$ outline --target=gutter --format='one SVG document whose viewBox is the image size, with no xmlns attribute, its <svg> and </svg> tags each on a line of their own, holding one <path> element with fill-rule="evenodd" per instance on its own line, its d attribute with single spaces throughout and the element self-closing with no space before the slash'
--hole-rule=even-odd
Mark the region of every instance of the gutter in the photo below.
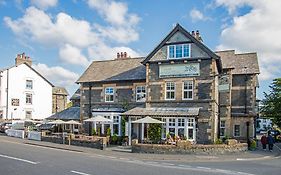
<svg viewBox="0 0 281 175">
<path fill-rule="evenodd" d="M 8 105 L 9 99 L 8 101 L 9 93 L 9 69 L 7 69 L 7 80 L 6 95 L 6 118 L 8 121 L 8 109 L 9 111 Z"/>
</svg>

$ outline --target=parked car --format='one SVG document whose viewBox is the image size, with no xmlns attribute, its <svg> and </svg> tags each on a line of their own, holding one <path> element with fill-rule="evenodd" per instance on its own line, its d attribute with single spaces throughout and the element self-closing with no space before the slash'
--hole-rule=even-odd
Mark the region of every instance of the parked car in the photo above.
<svg viewBox="0 0 281 175">
<path fill-rule="evenodd" d="M 5 133 L 5 130 L 9 129 L 11 127 L 12 123 L 10 122 L 4 122 L 0 123 L 0 131 L 1 133 Z"/>
<path fill-rule="evenodd" d="M 269 130 L 268 133 L 270 133 L 273 137 L 275 140 L 276 141 L 281 141 L 279 140 L 280 138 L 280 131 L 276 130 Z"/>
</svg>

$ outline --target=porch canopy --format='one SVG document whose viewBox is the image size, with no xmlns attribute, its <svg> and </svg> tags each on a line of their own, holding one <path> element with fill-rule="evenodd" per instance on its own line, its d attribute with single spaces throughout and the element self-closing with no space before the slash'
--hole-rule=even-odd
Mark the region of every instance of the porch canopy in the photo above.
<svg viewBox="0 0 281 175">
<path fill-rule="evenodd" d="M 110 119 L 108 119 L 102 116 L 99 115 L 85 120 L 83 121 L 90 122 L 114 122 Z"/>
<path fill-rule="evenodd" d="M 129 116 L 152 116 L 150 117 L 157 116 L 183 116 L 181 117 L 188 116 L 198 116 L 200 108 L 169 108 L 165 107 L 151 108 L 146 108 L 136 107 L 132 109 L 122 114 L 122 115 Z"/>
<path fill-rule="evenodd" d="M 161 123 L 163 122 L 153 118 L 172 117 L 194 117 L 199 115 L 199 113 L 200 107 L 190 107 L 192 108 L 178 107 L 174 108 L 168 107 L 156 107 L 150 108 L 136 107 L 132 109 L 121 114 L 123 116 L 128 116 L 129 120 L 128 129 L 129 145 L 131 145 L 131 124 L 140 123 L 142 124 L 142 129 L 141 127 L 142 133 L 141 138 L 143 141 L 144 136 L 143 132 L 144 128 L 144 123 Z M 132 121 L 133 120 L 131 119 L 136 117 L 145 117 L 138 120 Z"/>
<path fill-rule="evenodd" d="M 74 126 L 77 125 L 83 125 L 77 121 L 73 120 L 71 120 L 64 123 L 67 124 L 72 125 L 71 130 L 71 131 L 73 134 L 75 129 Z"/>
</svg>

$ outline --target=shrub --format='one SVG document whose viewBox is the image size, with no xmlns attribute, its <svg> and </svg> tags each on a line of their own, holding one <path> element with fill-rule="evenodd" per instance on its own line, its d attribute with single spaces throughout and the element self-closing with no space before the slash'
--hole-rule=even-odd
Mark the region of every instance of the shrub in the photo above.
<svg viewBox="0 0 281 175">
<path fill-rule="evenodd" d="M 223 143 L 222 139 L 216 139 L 215 144 L 223 144 Z"/>
<path fill-rule="evenodd" d="M 148 132 L 148 136 L 150 140 L 152 140 L 153 143 L 156 143 L 160 141 L 161 139 L 161 124 L 160 124 L 153 123 L 149 125 Z"/>
<path fill-rule="evenodd" d="M 94 127 L 92 130 L 92 135 L 94 135 L 92 136 L 97 135 L 96 130 Z"/>
<path fill-rule="evenodd" d="M 111 129 L 109 127 L 107 130 L 107 134 L 105 135 L 110 136 L 111 134 Z"/>
<path fill-rule="evenodd" d="M 257 148 L 256 141 L 252 139 L 250 141 L 250 150 L 255 150 Z"/>
</svg>

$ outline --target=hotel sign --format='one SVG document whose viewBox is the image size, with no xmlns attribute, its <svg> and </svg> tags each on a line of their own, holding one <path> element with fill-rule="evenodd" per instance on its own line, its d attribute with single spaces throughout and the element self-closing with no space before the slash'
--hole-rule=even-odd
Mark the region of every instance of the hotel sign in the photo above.
<svg viewBox="0 0 281 175">
<path fill-rule="evenodd" d="M 159 76 L 160 78 L 171 77 L 182 77 L 195 76 L 199 76 L 200 74 L 200 68 L 199 63 L 188 63 L 186 64 L 181 64 L 163 65 L 159 65 Z"/>
<path fill-rule="evenodd" d="M 227 75 L 222 75 L 219 79 L 219 87 L 218 88 L 220 92 L 225 91 L 229 91 L 229 85 L 230 87 L 229 80 L 229 76 Z"/>
<path fill-rule="evenodd" d="M 14 106 L 19 106 L 19 99 L 16 99 L 12 98 L 11 101 L 11 105 Z"/>
</svg>

